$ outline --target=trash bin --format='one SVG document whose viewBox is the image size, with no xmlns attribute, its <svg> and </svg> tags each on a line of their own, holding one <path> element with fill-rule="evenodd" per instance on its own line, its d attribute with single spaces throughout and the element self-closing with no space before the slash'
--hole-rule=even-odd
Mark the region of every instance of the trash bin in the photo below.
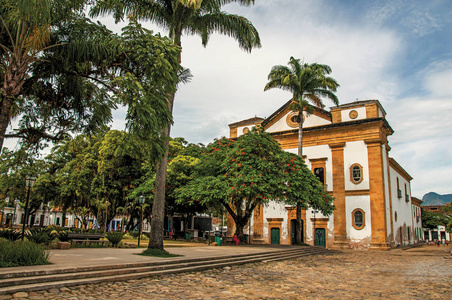
<svg viewBox="0 0 452 300">
<path fill-rule="evenodd" d="M 217 246 L 221 246 L 222 238 L 220 237 L 215 236 L 215 242 L 219 245 Z"/>
<path fill-rule="evenodd" d="M 191 239 L 191 233 L 185 233 L 186 239 L 189 240 Z"/>
</svg>

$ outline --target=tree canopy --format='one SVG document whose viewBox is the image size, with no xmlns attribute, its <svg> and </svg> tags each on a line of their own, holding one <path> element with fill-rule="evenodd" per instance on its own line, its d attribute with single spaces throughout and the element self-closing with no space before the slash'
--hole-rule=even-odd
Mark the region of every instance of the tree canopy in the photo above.
<svg viewBox="0 0 452 300">
<path fill-rule="evenodd" d="M 235 140 L 224 138 L 217 140 L 207 147 L 206 154 L 202 156 L 198 164 L 192 180 L 178 191 L 179 201 L 188 201 L 193 204 L 200 203 L 219 203 L 224 206 L 235 222 L 237 236 L 243 240 L 243 229 L 249 220 L 254 210 L 261 205 L 265 205 L 271 200 L 283 202 L 291 205 L 299 203 L 306 208 L 310 206 L 320 210 L 326 215 L 332 214 L 334 207 L 332 203 L 334 199 L 325 192 L 322 185 L 318 180 L 307 168 L 299 156 L 284 152 L 276 141 L 266 132 L 256 129 L 239 137 Z"/>
<path fill-rule="evenodd" d="M 83 0 L 75 1 L 6 0 L 0 2 L 1 17 L 0 28 L 0 80 L 2 85 L 0 113 L 0 149 L 5 137 L 19 138 L 26 148 L 46 146 L 46 141 L 57 142 L 66 138 L 71 133 L 79 133 L 90 134 L 112 121 L 111 111 L 120 105 L 127 107 L 126 130 L 145 138 L 154 140 L 157 150 L 162 152 L 163 146 L 160 137 L 161 128 L 172 120 L 166 104 L 165 97 L 174 91 L 179 69 L 178 59 L 179 47 L 175 46 L 169 39 L 154 35 L 133 20 L 123 30 L 121 35 L 114 34 L 100 23 L 95 23 L 86 18 L 84 14 L 88 1 Z M 9 132 L 5 131 L 15 117 L 19 124 Z"/>
</svg>

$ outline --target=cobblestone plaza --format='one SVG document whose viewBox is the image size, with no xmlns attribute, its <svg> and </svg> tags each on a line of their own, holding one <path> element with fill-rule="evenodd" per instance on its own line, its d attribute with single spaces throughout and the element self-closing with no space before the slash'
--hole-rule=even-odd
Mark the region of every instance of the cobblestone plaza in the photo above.
<svg viewBox="0 0 452 300">
<path fill-rule="evenodd" d="M 389 251 L 363 251 L 349 250 L 323 255 L 319 255 L 278 262 L 268 262 L 231 267 L 192 273 L 180 274 L 120 282 L 87 285 L 43 291 L 0 296 L 0 299 L 20 298 L 25 299 L 228 299 L 323 299 L 327 298 L 350 299 L 452 299 L 452 264 L 451 247 L 424 246 L 405 250 L 397 249 Z"/>
</svg>

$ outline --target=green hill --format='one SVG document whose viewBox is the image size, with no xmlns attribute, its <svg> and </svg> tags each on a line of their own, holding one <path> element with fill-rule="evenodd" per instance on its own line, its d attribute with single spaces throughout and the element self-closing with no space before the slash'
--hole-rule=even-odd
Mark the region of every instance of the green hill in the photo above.
<svg viewBox="0 0 452 300">
<path fill-rule="evenodd" d="M 423 196 L 422 201 L 423 201 L 422 206 L 433 205 L 444 205 L 452 201 L 452 194 L 442 195 L 440 195 L 434 192 L 429 192 Z"/>
</svg>

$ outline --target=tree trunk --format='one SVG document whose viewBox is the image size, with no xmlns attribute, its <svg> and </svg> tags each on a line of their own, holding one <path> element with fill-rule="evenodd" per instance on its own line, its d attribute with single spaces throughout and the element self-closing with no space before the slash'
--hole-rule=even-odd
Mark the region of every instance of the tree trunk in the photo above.
<svg viewBox="0 0 452 300">
<path fill-rule="evenodd" d="M 156 179 L 155 183 L 154 198 L 152 210 L 150 237 L 148 248 L 163 250 L 164 225 L 165 205 L 165 191 L 167 168 L 169 141 L 171 126 L 169 121 L 167 126 L 162 133 L 162 137 L 166 138 L 165 145 L 165 152 L 163 156 L 156 166 Z M 175 93 L 173 93 L 168 100 L 168 107 L 172 116 L 173 104 Z"/>
<path fill-rule="evenodd" d="M 296 212 L 296 217 L 295 238 L 295 244 L 299 244 L 303 243 L 302 238 L 302 228 L 301 215 L 302 205 L 301 203 L 297 201 Z M 298 154 L 302 159 L 303 153 L 302 147 L 303 135 L 303 113 L 302 109 L 299 113 L 299 118 L 298 139 Z"/>
<path fill-rule="evenodd" d="M 171 130 L 171 123 L 169 122 L 162 132 L 162 138 L 166 138 L 165 145 L 165 153 L 161 159 L 157 164 L 156 169 L 156 177 L 154 193 L 154 200 L 152 208 L 152 212 L 150 236 L 148 248 L 163 250 L 164 221 L 165 211 L 165 191 L 167 168 L 168 153 L 170 132 Z M 181 42 L 182 28 L 180 23 L 176 29 L 173 41 L 175 45 L 181 46 Z M 168 96 L 167 103 L 171 116 L 172 116 L 174 102 L 176 89 L 172 94 Z M 181 62 L 181 49 L 178 54 L 178 68 Z"/>
<path fill-rule="evenodd" d="M 29 62 L 28 58 L 22 56 L 20 60 L 16 60 L 16 56 L 10 56 L 9 64 L 4 71 L 4 74 L 2 90 L 2 95 L 0 111 L 0 154 L 2 149 L 7 127 L 8 127 L 11 117 L 11 111 L 12 105 L 15 99 L 19 94 L 22 87 L 24 83 L 25 76 L 28 68 Z"/>
<path fill-rule="evenodd" d="M 156 175 L 155 188 L 155 194 L 152 209 L 151 229 L 150 234 L 150 238 L 148 248 L 157 249 L 163 250 L 164 221 L 165 205 L 165 189 L 167 168 L 168 150 L 166 150 L 164 155 L 162 159 L 157 163 Z M 170 127 L 169 124 L 166 131 L 165 129 L 165 136 L 169 137 Z M 168 140 L 165 144 L 166 148 L 170 145 Z"/>
<path fill-rule="evenodd" d="M 236 221 L 236 230 L 235 234 L 236 234 L 238 239 L 242 242 L 245 242 L 245 239 L 243 230 L 246 224 L 247 223 L 242 221 L 244 220 L 241 218 L 237 220 Z"/>
<path fill-rule="evenodd" d="M 11 98 L 4 95 L 6 93 L 3 93 L 3 98 L 1 102 L 0 119 L 0 152 L 1 152 L 6 132 L 6 130 L 9 124 L 11 112 L 11 108 L 13 100 Z"/>
</svg>

